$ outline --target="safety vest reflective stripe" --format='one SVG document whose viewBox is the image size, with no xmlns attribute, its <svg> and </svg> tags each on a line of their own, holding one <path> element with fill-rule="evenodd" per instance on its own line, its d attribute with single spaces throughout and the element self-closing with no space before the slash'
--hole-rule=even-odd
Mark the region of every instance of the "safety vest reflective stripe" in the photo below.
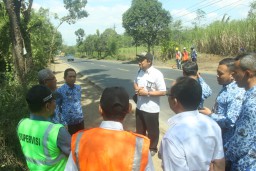
<svg viewBox="0 0 256 171">
<path fill-rule="evenodd" d="M 136 137 L 136 144 L 134 156 L 134 160 L 132 161 L 134 161 L 132 169 L 133 171 L 137 171 L 137 170 L 139 171 L 140 169 L 142 157 L 142 151 L 143 147 L 144 139 L 139 137 Z"/>
<path fill-rule="evenodd" d="M 75 144 L 76 142 L 75 147 L 75 154 L 76 162 L 75 160 L 77 167 L 78 171 L 80 170 L 79 159 L 79 143 L 82 136 L 84 132 L 79 132 L 76 138 L 76 140 Z"/>
<path fill-rule="evenodd" d="M 34 164 L 39 165 L 51 165 L 55 164 L 64 158 L 65 158 L 65 155 L 61 153 L 57 158 L 52 160 L 50 155 L 49 150 L 47 145 L 49 140 L 49 134 L 50 132 L 53 128 L 54 124 L 50 124 L 47 128 L 45 133 L 43 137 L 43 148 L 44 154 L 46 158 L 46 160 L 40 160 L 36 159 L 26 156 L 25 155 L 26 160 Z"/>
<path fill-rule="evenodd" d="M 49 161 L 45 160 L 39 160 L 35 159 L 25 156 L 26 160 L 34 164 L 39 165 L 53 165 L 55 164 L 64 158 L 65 158 L 65 155 L 64 154 L 60 154 L 56 159 L 52 160 L 47 160 Z"/>
</svg>

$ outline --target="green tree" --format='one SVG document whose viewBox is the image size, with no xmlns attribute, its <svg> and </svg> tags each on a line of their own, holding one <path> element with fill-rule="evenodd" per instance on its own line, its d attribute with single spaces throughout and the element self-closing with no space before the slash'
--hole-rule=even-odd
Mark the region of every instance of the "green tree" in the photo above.
<svg viewBox="0 0 256 171">
<path fill-rule="evenodd" d="M 8 73 L 10 70 L 11 64 L 11 60 L 9 56 L 10 51 L 10 47 L 11 43 L 10 39 L 9 24 L 10 24 L 8 18 L 5 8 L 5 7 L 2 1 L 0 1 L 0 41 L 1 39 L 0 44 L 0 83 L 7 79 L 9 74 Z"/>
<path fill-rule="evenodd" d="M 88 35 L 83 43 L 83 47 L 87 55 L 93 56 L 94 51 L 96 51 L 96 46 L 95 48 L 96 44 L 98 38 L 97 35 Z"/>
<path fill-rule="evenodd" d="M 248 18 L 251 19 L 255 19 L 256 17 L 256 1 L 254 0 L 255 1 L 251 2 L 250 7 L 250 9 L 248 13 Z"/>
<path fill-rule="evenodd" d="M 77 36 L 76 43 L 77 41 L 77 46 L 81 45 L 83 41 L 83 39 L 85 35 L 84 30 L 80 28 L 80 30 L 79 28 L 76 32 L 75 30 L 75 35 Z"/>
<path fill-rule="evenodd" d="M 26 89 L 26 73 L 28 73 L 30 68 L 32 68 L 32 53 L 31 46 L 30 37 L 29 33 L 27 29 L 27 26 L 30 20 L 30 14 L 33 0 L 26 1 L 24 0 L 3 0 L 6 10 L 7 11 L 10 23 L 10 34 L 12 46 L 12 53 L 17 79 L 24 89 Z"/>
<path fill-rule="evenodd" d="M 51 34 L 54 30 L 55 29 L 53 25 L 50 21 L 49 14 L 49 9 L 45 9 L 41 8 L 37 11 L 32 10 L 31 16 L 31 20 L 28 26 L 31 36 L 31 41 L 34 67 L 37 67 L 34 69 L 38 71 L 38 70 L 47 66 L 48 62 L 50 59 L 48 55 L 45 55 L 49 53 L 50 49 L 49 45 L 51 44 L 52 38 L 52 34 Z M 60 49 L 62 44 L 62 38 L 61 34 L 57 31 L 54 45 L 55 43 L 55 47 L 56 48 L 52 49 L 54 54 L 58 53 L 58 49 Z"/>
<path fill-rule="evenodd" d="M 201 26 L 201 24 L 203 20 L 204 19 L 205 19 L 206 14 L 203 10 L 199 9 L 197 9 L 196 12 L 196 17 L 192 23 L 195 27 L 196 28 L 200 26 Z"/>
<path fill-rule="evenodd" d="M 67 15 L 60 18 L 59 17 L 56 13 L 54 18 L 59 20 L 59 23 L 52 34 L 52 41 L 50 45 L 50 51 L 49 56 L 52 60 L 52 62 L 54 61 L 53 57 L 52 52 L 56 45 L 54 44 L 55 40 L 55 37 L 57 33 L 58 29 L 62 24 L 66 22 L 69 24 L 73 24 L 77 21 L 75 20 L 81 19 L 88 16 L 88 13 L 83 9 L 86 5 L 87 4 L 87 0 L 63 0 L 64 4 L 64 8 L 65 7 L 67 11 L 68 9 L 68 13 Z"/>
<path fill-rule="evenodd" d="M 101 35 L 101 42 L 103 43 L 104 47 L 103 49 L 105 50 L 105 56 L 111 55 L 110 56 L 117 54 L 115 53 L 117 53 L 118 45 L 118 37 L 119 37 L 115 30 L 110 28 L 106 29 Z"/>
<path fill-rule="evenodd" d="M 132 36 L 136 44 L 136 45 L 140 43 L 145 43 L 147 46 L 148 51 L 150 52 L 152 46 L 153 48 L 159 40 L 159 35 L 164 32 L 169 25 L 171 21 L 171 18 L 170 13 L 162 8 L 162 4 L 156 0 L 133 0 L 131 6 L 123 15 L 122 19 L 123 23 L 122 23 L 125 30 L 130 36 Z"/>
</svg>

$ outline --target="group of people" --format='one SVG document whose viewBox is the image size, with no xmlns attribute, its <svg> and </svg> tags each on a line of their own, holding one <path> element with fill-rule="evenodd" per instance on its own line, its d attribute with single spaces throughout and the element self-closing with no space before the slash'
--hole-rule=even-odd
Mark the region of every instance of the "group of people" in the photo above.
<svg viewBox="0 0 256 171">
<path fill-rule="evenodd" d="M 186 49 L 186 47 L 183 48 L 183 52 L 180 52 L 178 47 L 176 47 L 175 50 L 176 51 L 175 56 L 177 69 L 182 69 L 182 64 L 187 62 L 188 60 L 189 62 L 189 53 Z M 190 57 L 193 62 L 197 62 L 197 53 L 194 47 L 191 47 Z"/>
<path fill-rule="evenodd" d="M 217 82 L 223 86 L 216 99 L 215 104 L 212 109 L 204 106 L 204 100 L 210 96 L 212 91 L 200 75 L 198 71 L 197 63 L 193 61 L 188 61 L 182 65 L 183 77 L 178 77 L 171 86 L 171 89 L 167 92 L 163 74 L 153 66 L 153 55 L 149 53 L 143 53 L 138 56 L 139 70 L 134 81 L 134 89 L 137 95 L 136 118 L 136 133 L 124 131 L 122 123 L 125 117 L 131 110 L 131 105 L 129 101 L 129 95 L 123 87 L 109 87 L 104 90 L 100 99 L 99 112 L 104 119 L 99 127 L 86 130 L 83 129 L 83 117 L 80 117 L 81 109 L 80 95 L 72 95 L 76 91 L 81 91 L 81 87 L 71 86 L 75 79 L 76 74 L 74 70 L 65 71 L 64 76 L 66 83 L 56 91 L 56 79 L 52 72 L 46 77 L 39 73 L 39 85 L 34 86 L 28 91 L 26 99 L 31 112 L 30 117 L 20 121 L 17 129 L 21 147 L 26 159 L 27 164 L 30 170 L 65 170 L 69 171 L 86 170 L 154 170 L 152 158 L 157 152 L 162 162 L 163 170 L 177 171 L 194 170 L 256 170 L 255 130 L 256 126 L 256 53 L 241 54 L 235 58 L 226 58 L 220 61 L 217 70 Z M 169 105 L 175 115 L 168 120 L 169 127 L 160 143 L 160 147 L 158 150 L 159 130 L 160 97 L 167 94 Z M 72 101 L 73 106 L 67 104 Z"/>
</svg>

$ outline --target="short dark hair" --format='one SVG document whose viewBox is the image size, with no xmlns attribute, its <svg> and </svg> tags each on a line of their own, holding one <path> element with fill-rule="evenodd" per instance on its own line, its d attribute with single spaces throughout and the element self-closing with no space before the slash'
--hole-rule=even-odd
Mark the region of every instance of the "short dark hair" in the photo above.
<svg viewBox="0 0 256 171">
<path fill-rule="evenodd" d="M 31 88 L 30 88 L 28 92 L 27 91 L 26 99 L 29 109 L 32 112 L 40 112 L 45 104 L 53 99 L 54 99 L 53 95 L 50 89 L 43 85 L 36 85 Z"/>
<path fill-rule="evenodd" d="M 198 71 L 198 66 L 196 62 L 190 61 L 188 61 L 184 63 L 182 69 L 183 69 L 183 73 L 187 76 L 196 76 Z"/>
<path fill-rule="evenodd" d="M 175 97 L 181 104 L 186 111 L 189 111 L 198 109 L 198 107 L 201 101 L 202 93 L 202 88 L 200 84 L 194 79 L 189 77 L 180 77 L 176 79 L 176 83 L 171 87 L 171 93 L 172 97 Z"/>
<path fill-rule="evenodd" d="M 256 71 L 256 53 L 244 53 L 242 54 L 241 54 L 235 57 L 236 62 L 237 61 L 240 60 L 240 66 L 242 70 L 247 70 L 247 69 L 252 71 Z"/>
<path fill-rule="evenodd" d="M 102 109 L 104 113 L 105 118 L 109 120 L 123 120 L 126 114 L 128 113 L 129 109 L 129 96 L 126 90 L 122 87 L 108 87 L 110 88 L 105 88 L 103 92 L 100 100 L 100 104 Z"/>
<path fill-rule="evenodd" d="M 235 66 L 234 68 L 235 59 L 233 58 L 224 58 L 226 59 L 222 59 L 219 63 L 219 65 L 226 65 L 229 69 L 230 71 L 234 71 Z"/>
<path fill-rule="evenodd" d="M 64 78 L 66 78 L 68 74 L 69 71 L 74 71 L 76 74 L 76 71 L 72 68 L 67 68 L 64 72 Z"/>
</svg>

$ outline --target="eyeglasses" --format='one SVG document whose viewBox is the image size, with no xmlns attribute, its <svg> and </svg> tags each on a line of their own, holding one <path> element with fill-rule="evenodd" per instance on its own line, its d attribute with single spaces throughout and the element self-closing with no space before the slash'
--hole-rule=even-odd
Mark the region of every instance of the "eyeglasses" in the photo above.
<svg viewBox="0 0 256 171">
<path fill-rule="evenodd" d="M 56 79 L 56 77 L 54 77 L 45 79 L 47 81 L 51 81 Z"/>
</svg>

